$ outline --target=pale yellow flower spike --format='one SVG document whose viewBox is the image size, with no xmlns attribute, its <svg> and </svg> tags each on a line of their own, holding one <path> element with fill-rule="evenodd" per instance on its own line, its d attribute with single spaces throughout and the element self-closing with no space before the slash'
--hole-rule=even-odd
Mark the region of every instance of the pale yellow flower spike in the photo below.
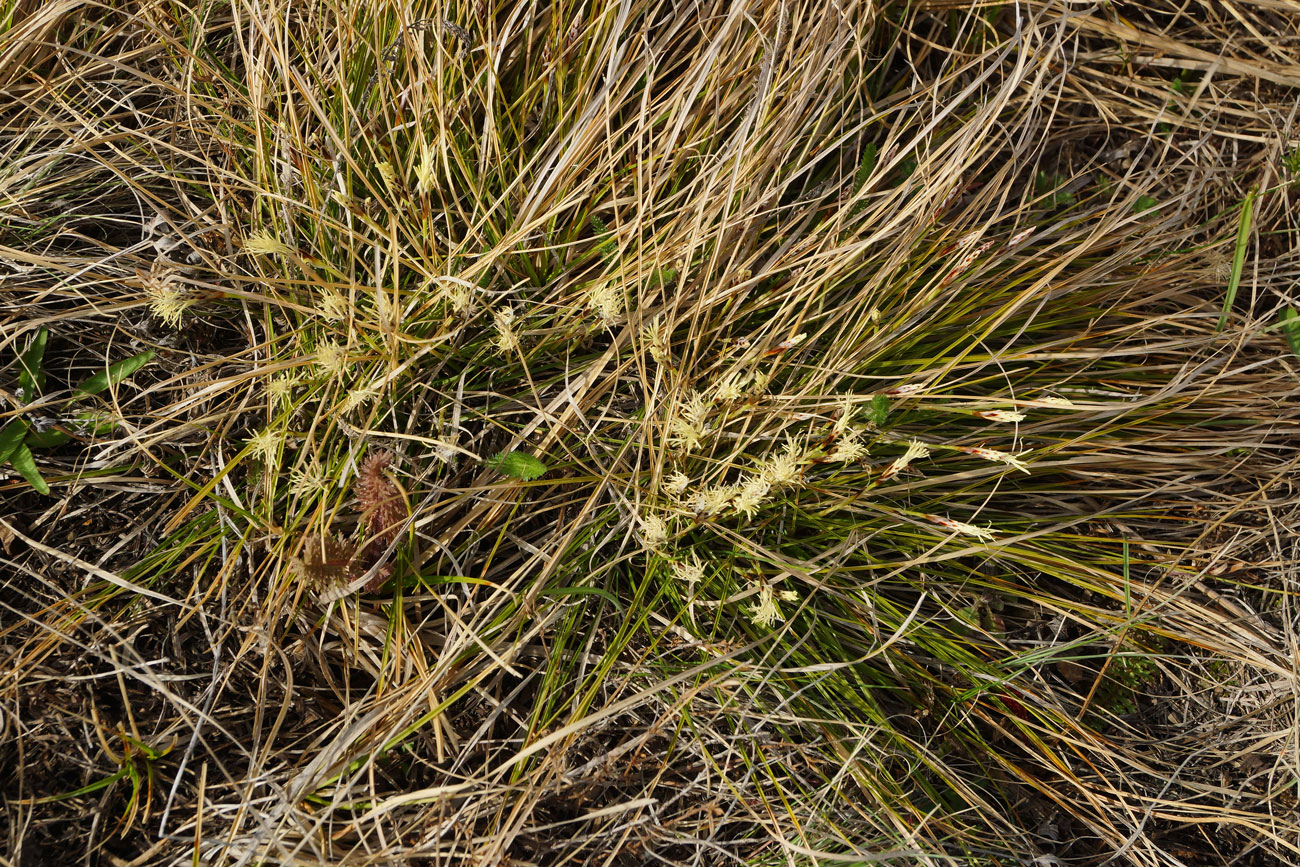
<svg viewBox="0 0 1300 867">
<path fill-rule="evenodd" d="M 780 487 L 794 484 L 800 479 L 800 459 L 798 453 L 798 446 L 793 442 L 787 442 L 782 451 L 778 454 L 769 457 L 757 466 L 757 474 L 774 487 Z"/>
<path fill-rule="evenodd" d="M 686 451 L 691 451 L 700 448 L 705 431 L 696 428 L 683 418 L 674 418 L 669 427 L 668 442 L 671 447 Z"/>
<path fill-rule="evenodd" d="M 641 518 L 641 538 L 646 547 L 655 550 L 662 550 L 668 539 L 668 526 L 661 516 L 653 513 L 648 513 Z"/>
<path fill-rule="evenodd" d="M 179 289 L 173 282 L 154 284 L 145 284 L 150 310 L 166 325 L 174 329 L 180 329 L 185 311 L 195 303 L 185 290 Z"/>
<path fill-rule="evenodd" d="M 670 447 L 688 451 L 698 449 L 707 435 L 711 432 L 706 420 L 711 404 L 703 395 L 692 390 L 685 402 L 679 406 L 677 412 L 669 422 L 668 439 Z"/>
<path fill-rule="evenodd" d="M 272 377 L 267 384 L 267 394 L 274 403 L 282 403 L 290 401 L 293 395 L 293 390 L 296 380 L 291 374 L 285 373 Z"/>
<path fill-rule="evenodd" d="M 324 469 L 318 464 L 313 462 L 304 467 L 295 467 L 290 474 L 290 493 L 299 496 L 305 496 L 324 488 L 326 484 Z"/>
<path fill-rule="evenodd" d="M 595 313 L 603 326 L 609 328 L 613 326 L 618 322 L 624 311 L 624 298 L 618 287 L 607 281 L 587 290 L 586 307 Z"/>
<path fill-rule="evenodd" d="M 271 428 L 265 428 L 249 439 L 252 454 L 266 460 L 274 456 L 283 438 L 280 432 Z"/>
<path fill-rule="evenodd" d="M 347 298 L 337 291 L 332 289 L 327 289 L 316 301 L 315 307 L 323 318 L 333 321 L 340 321 L 346 318 L 349 306 Z"/>
<path fill-rule="evenodd" d="M 845 396 L 839 403 L 839 410 L 838 417 L 834 424 L 833 435 L 836 437 L 843 437 L 848 430 L 854 413 L 854 407 L 851 398 Z"/>
<path fill-rule="evenodd" d="M 351 389 L 345 398 L 340 408 L 343 413 L 350 413 L 367 403 L 374 401 L 380 394 L 379 388 L 373 384 L 362 387 Z"/>
<path fill-rule="evenodd" d="M 259 231 L 248 236 L 244 243 L 244 250 L 255 255 L 286 254 L 291 252 L 290 248 L 267 231 Z"/>
<path fill-rule="evenodd" d="M 1021 472 L 1028 473 L 1030 472 L 1023 462 L 1019 460 L 1019 456 L 993 449 L 978 447 L 952 446 L 957 450 L 988 461 L 1006 464 Z"/>
<path fill-rule="evenodd" d="M 749 616 L 752 623 L 763 628 L 771 628 L 783 619 L 779 608 L 776 603 L 774 591 L 770 585 L 763 584 L 759 590 L 759 601 L 749 609 Z"/>
<path fill-rule="evenodd" d="M 858 460 L 868 455 L 868 449 L 858 438 L 857 432 L 852 432 L 847 436 L 845 436 L 838 441 L 834 450 L 827 458 L 832 461 L 849 462 Z"/>
<path fill-rule="evenodd" d="M 375 166 L 378 172 L 385 185 L 390 196 L 395 194 L 396 188 L 396 172 L 390 162 L 386 161 L 381 161 Z"/>
<path fill-rule="evenodd" d="M 771 484 L 760 475 L 754 475 L 746 478 L 742 483 L 732 502 L 732 507 L 738 512 L 752 519 L 761 506 L 770 499 Z"/>
<path fill-rule="evenodd" d="M 714 389 L 714 401 L 721 403 L 729 403 L 739 400 L 744 397 L 746 392 L 745 385 L 749 377 L 742 373 L 732 373 L 722 378 L 716 385 Z"/>
<path fill-rule="evenodd" d="M 433 190 L 436 180 L 436 156 L 433 150 L 426 144 L 422 144 L 423 157 L 420 165 L 417 169 L 417 182 L 416 189 L 419 194 L 426 194 Z"/>
<path fill-rule="evenodd" d="M 666 480 L 663 487 L 666 492 L 675 497 L 680 497 L 687 489 L 690 485 L 691 481 L 687 475 L 680 471 L 676 471 Z"/>
<path fill-rule="evenodd" d="M 704 578 L 705 568 L 693 551 L 688 557 L 673 563 L 672 570 L 674 579 L 686 584 L 690 589 Z"/>
<path fill-rule="evenodd" d="M 706 419 L 710 409 L 710 401 L 699 391 L 691 390 L 682 408 L 682 414 L 691 425 L 703 430 L 707 428 Z"/>
<path fill-rule="evenodd" d="M 923 515 L 928 520 L 945 529 L 984 541 L 992 541 L 995 537 L 991 530 L 945 517 L 930 515 Z"/>
<path fill-rule="evenodd" d="M 665 366 L 671 359 L 671 352 L 661 331 L 660 316 L 656 316 L 643 326 L 640 333 L 642 342 L 647 348 L 653 360 L 661 366 Z"/>
<path fill-rule="evenodd" d="M 332 340 L 326 340 L 319 345 L 317 351 L 317 364 L 332 378 L 341 378 L 346 371 L 349 363 L 347 350 L 337 342 Z"/>
<path fill-rule="evenodd" d="M 897 475 L 914 461 L 927 457 L 930 453 L 926 445 L 916 440 L 911 440 L 908 444 L 907 448 L 903 455 L 897 458 L 882 472 L 879 481 L 883 482 Z"/>
<path fill-rule="evenodd" d="M 693 504 L 696 512 L 706 516 L 712 516 L 720 513 L 727 509 L 738 491 L 735 485 L 715 485 L 707 488 L 696 495 Z"/>
<path fill-rule="evenodd" d="M 520 347 L 519 341 L 513 327 L 516 316 L 512 308 L 505 308 L 504 310 L 494 311 L 493 314 L 496 332 L 492 342 L 494 347 L 503 354 L 510 354 L 518 351 Z"/>
</svg>

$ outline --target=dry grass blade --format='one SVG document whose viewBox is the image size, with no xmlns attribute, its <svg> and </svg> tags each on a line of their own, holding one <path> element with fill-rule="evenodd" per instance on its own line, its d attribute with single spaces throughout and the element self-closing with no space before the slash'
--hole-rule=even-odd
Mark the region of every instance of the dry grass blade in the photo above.
<svg viewBox="0 0 1300 867">
<path fill-rule="evenodd" d="M 0 856 L 12 863 L 447 864 L 1088 864 L 1296 863 L 1293 630 L 1297 364 L 1286 342 L 1294 279 L 1296 31 L 1271 4 L 1073 8 L 1065 4 L 536 3 L 240 0 L 218 4 L 0 1 L 0 326 L 0 438 L 15 430 L 52 496 L 6 477 L 0 535 L 11 593 L 0 605 L 0 763 L 13 766 Z M 115 379 L 107 371 L 149 350 L 151 362 Z M 75 385 L 98 372 L 112 387 L 80 396 Z"/>
</svg>

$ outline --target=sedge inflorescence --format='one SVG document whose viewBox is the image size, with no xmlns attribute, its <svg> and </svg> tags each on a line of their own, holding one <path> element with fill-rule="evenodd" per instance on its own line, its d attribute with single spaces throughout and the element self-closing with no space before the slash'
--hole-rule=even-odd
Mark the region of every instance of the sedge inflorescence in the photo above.
<svg viewBox="0 0 1300 867">
<path fill-rule="evenodd" d="M 775 434 L 753 433 L 743 427 L 755 405 L 777 400 L 766 392 L 773 374 L 751 363 L 723 369 L 710 383 L 688 387 L 660 403 L 660 421 L 665 431 L 666 461 L 648 498 L 639 507 L 636 519 L 639 540 L 651 561 L 663 563 L 676 587 L 689 601 L 692 620 L 699 605 L 715 606 L 748 597 L 738 612 L 758 628 L 774 629 L 796 610 L 801 592 L 789 583 L 780 588 L 765 577 L 761 563 L 748 562 L 747 571 L 758 569 L 760 576 L 737 580 L 734 561 L 718 559 L 714 551 L 735 550 L 734 538 L 755 538 L 754 550 L 763 550 L 758 540 L 779 529 L 783 515 L 812 488 L 824 493 L 828 485 L 855 490 L 855 495 L 889 499 L 890 486 L 923 473 L 932 455 L 962 455 L 1015 472 L 1031 472 L 1022 454 L 986 445 L 951 444 L 886 429 L 891 403 L 925 401 L 926 383 L 903 383 L 873 394 L 841 395 L 829 404 L 817 400 L 807 409 L 780 413 L 790 422 Z M 998 539 L 993 529 L 951 517 L 904 510 L 899 514 L 976 543 L 993 544 Z M 650 359 L 670 373 L 674 357 L 666 326 L 656 318 L 639 332 Z M 954 409 L 974 419 L 1014 424 L 1027 420 L 1018 409 Z M 760 359 L 787 352 L 803 340 L 780 340 Z M 757 341 L 745 340 L 732 344 L 742 350 L 756 348 Z"/>
</svg>

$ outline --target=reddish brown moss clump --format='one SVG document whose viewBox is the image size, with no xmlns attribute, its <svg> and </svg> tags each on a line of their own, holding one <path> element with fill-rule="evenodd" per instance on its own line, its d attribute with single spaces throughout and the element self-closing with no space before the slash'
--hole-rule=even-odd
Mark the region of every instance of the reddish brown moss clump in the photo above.
<svg viewBox="0 0 1300 867">
<path fill-rule="evenodd" d="M 402 492 L 385 472 L 395 457 L 392 451 L 384 450 L 369 456 L 362 464 L 354 490 L 359 502 L 361 517 L 359 532 L 360 543 L 340 539 L 328 534 L 311 536 L 306 540 L 300 557 L 294 559 L 293 568 L 303 577 L 320 586 L 350 582 L 365 574 L 378 564 L 397 535 L 408 514 Z M 383 563 L 363 588 L 367 591 L 376 590 L 392 573 L 392 563 Z"/>
</svg>

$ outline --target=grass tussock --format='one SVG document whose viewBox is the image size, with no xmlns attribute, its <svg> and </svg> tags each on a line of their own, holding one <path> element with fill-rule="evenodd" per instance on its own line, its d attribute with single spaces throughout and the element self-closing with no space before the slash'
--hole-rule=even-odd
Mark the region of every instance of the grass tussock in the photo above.
<svg viewBox="0 0 1300 867">
<path fill-rule="evenodd" d="M 1295 28 L 1266 6 L 1200 16 L 1172 6 L 649 3 L 115 2 L 0 2 L 0 245 L 4 424 L 15 424 L 49 497 L 19 472 L 0 483 L 7 592 L 0 624 L 0 754 L 16 771 L 5 783 L 5 863 L 925 864 L 1294 863 L 1297 847 L 1292 534 L 1297 382 L 1292 201 L 1300 160 L 1286 107 L 1300 78 Z M 104 370 L 106 389 L 88 398 L 73 387 Z M 154 352 L 128 379 L 110 365 Z M 29 347 L 47 329 L 38 378 Z"/>
</svg>

